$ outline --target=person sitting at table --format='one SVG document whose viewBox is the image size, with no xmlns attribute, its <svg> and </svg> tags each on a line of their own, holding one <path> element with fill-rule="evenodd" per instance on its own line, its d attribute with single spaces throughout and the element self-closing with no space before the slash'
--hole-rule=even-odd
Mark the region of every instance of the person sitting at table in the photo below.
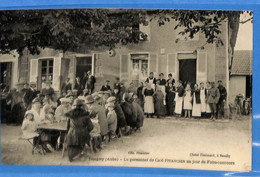
<svg viewBox="0 0 260 177">
<path fill-rule="evenodd" d="M 66 116 L 65 115 L 69 110 L 70 112 L 70 101 L 72 101 L 68 98 L 61 98 L 61 105 L 59 106 L 58 107 L 55 112 L 55 120 L 59 122 L 62 121 L 67 120 Z"/>
<path fill-rule="evenodd" d="M 61 98 L 65 98 L 66 96 L 66 92 L 62 92 L 60 97 L 58 98 L 56 102 L 57 102 L 57 107 L 61 105 L 61 101 L 60 100 Z"/>
<path fill-rule="evenodd" d="M 90 116 L 88 112 L 87 112 L 82 108 L 83 104 L 82 100 L 78 99 L 75 99 L 73 105 L 75 108 L 65 114 L 65 116 L 69 118 L 68 121 L 68 132 L 67 136 L 66 143 L 68 150 L 68 157 L 70 162 L 72 162 L 73 158 L 77 158 L 76 157 L 84 154 L 83 149 L 84 151 L 85 144 L 90 141 L 90 137 L 89 133 L 93 130 L 93 125 L 90 119 Z"/>
<path fill-rule="evenodd" d="M 29 113 L 33 115 L 33 121 L 35 121 L 36 126 L 40 126 L 39 125 L 44 123 L 45 121 L 44 116 L 42 116 L 41 105 L 42 107 L 41 102 L 41 100 L 39 98 L 35 98 L 34 100 L 33 98 L 32 104 L 32 108 L 30 110 L 26 111 L 25 115 L 27 115 Z M 40 132 L 40 137 L 38 138 L 41 138 L 33 141 L 35 141 L 35 145 L 41 143 L 43 148 L 46 152 L 51 152 L 47 146 L 47 142 L 49 138 L 49 136 L 44 133 Z"/>
<path fill-rule="evenodd" d="M 108 123 L 105 111 L 105 107 L 104 107 L 100 105 L 96 102 L 95 101 L 92 95 L 90 95 L 86 98 L 85 102 L 87 105 L 88 109 L 90 113 L 90 115 L 95 114 L 99 115 L 98 116 L 99 123 L 101 131 L 102 140 L 104 140 L 104 141 L 108 139 Z"/>
</svg>

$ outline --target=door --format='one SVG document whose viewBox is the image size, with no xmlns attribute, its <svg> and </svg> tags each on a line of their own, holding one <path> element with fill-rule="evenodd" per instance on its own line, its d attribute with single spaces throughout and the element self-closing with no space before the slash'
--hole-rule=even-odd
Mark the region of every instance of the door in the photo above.
<svg viewBox="0 0 260 177">
<path fill-rule="evenodd" d="M 54 61 L 51 57 L 51 59 L 40 59 L 39 62 L 39 67 L 40 69 L 39 74 L 39 78 L 38 83 L 39 89 L 41 89 L 45 87 L 46 82 L 52 83 L 51 84 L 52 86 L 53 80 L 53 69 Z"/>
<path fill-rule="evenodd" d="M 83 57 L 77 57 L 76 60 L 76 77 L 80 77 L 82 79 L 84 76 L 84 72 L 88 73 L 86 72 L 91 71 L 92 67 L 92 56 L 85 56 Z"/>
<path fill-rule="evenodd" d="M 141 55 L 133 54 L 135 55 L 131 55 L 131 60 L 132 64 L 131 69 L 131 81 L 135 84 L 133 85 L 138 86 L 140 82 L 144 82 L 147 79 L 148 75 L 148 55 L 144 54 L 139 54 Z"/>
<path fill-rule="evenodd" d="M 196 59 L 186 59 L 182 60 L 179 60 L 179 79 L 185 84 L 189 82 L 193 83 L 192 84 L 192 85 L 196 83 Z"/>
<path fill-rule="evenodd" d="M 12 73 L 11 75 L 12 71 L 12 62 L 2 62 L 0 63 L 1 67 L 1 84 L 3 84 L 3 87 L 7 87 L 9 90 L 11 87 L 11 79 Z"/>
</svg>

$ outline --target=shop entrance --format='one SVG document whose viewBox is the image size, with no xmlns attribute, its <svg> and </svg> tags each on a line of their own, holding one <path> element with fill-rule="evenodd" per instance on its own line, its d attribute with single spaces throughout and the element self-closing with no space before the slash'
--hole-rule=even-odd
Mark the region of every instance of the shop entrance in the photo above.
<svg viewBox="0 0 260 177">
<path fill-rule="evenodd" d="M 179 78 L 184 84 L 185 86 L 188 82 L 192 83 L 192 88 L 193 86 L 196 82 L 196 59 L 182 59 L 184 60 L 179 60 Z"/>
</svg>

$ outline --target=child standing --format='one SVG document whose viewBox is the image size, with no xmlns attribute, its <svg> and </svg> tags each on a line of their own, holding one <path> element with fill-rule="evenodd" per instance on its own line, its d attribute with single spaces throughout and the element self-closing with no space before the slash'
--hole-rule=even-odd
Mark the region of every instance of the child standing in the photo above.
<svg viewBox="0 0 260 177">
<path fill-rule="evenodd" d="M 96 115 L 95 117 L 94 115 L 91 119 L 93 125 L 93 129 L 90 133 L 90 137 L 91 137 L 90 141 L 92 142 L 93 150 L 95 152 L 99 151 L 103 148 L 101 146 L 102 142 L 100 126 L 98 122 L 98 116 Z"/>
<path fill-rule="evenodd" d="M 114 103 L 108 103 L 107 105 L 108 111 L 107 118 L 108 122 L 109 138 L 109 142 L 112 139 L 116 138 L 116 134 L 115 131 L 116 133 L 117 123 L 117 116 L 115 111 L 114 110 Z"/>
<path fill-rule="evenodd" d="M 186 119 L 187 117 L 189 118 L 191 117 L 192 103 L 192 96 L 190 84 L 188 83 L 186 86 L 184 96 L 184 105 L 185 115 Z"/>
</svg>

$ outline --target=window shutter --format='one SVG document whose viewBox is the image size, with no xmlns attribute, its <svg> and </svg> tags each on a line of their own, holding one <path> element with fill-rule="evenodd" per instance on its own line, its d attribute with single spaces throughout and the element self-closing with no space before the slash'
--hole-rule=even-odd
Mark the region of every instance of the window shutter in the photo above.
<svg viewBox="0 0 260 177">
<path fill-rule="evenodd" d="M 30 64 L 30 82 L 34 82 L 37 83 L 38 71 L 38 59 L 31 59 Z"/>
<path fill-rule="evenodd" d="M 167 67 L 168 74 L 172 73 L 170 74 L 172 74 L 174 79 L 176 80 L 177 76 L 176 71 L 176 54 L 168 54 L 167 61 L 168 59 L 167 64 L 168 69 Z"/>
<path fill-rule="evenodd" d="M 197 64 L 197 83 L 203 82 L 206 83 L 207 81 L 207 53 L 205 52 L 200 52 L 198 53 Z"/>
<path fill-rule="evenodd" d="M 127 54 L 123 54 L 122 56 L 121 54 L 120 63 L 120 77 L 121 81 L 128 81 L 129 73 L 129 68 L 128 70 L 129 66 L 128 54 L 127 56 Z"/>
<path fill-rule="evenodd" d="M 52 86 L 55 91 L 59 91 L 60 90 L 61 80 L 61 57 L 54 57 L 54 61 L 53 72 L 53 81 Z"/>
<path fill-rule="evenodd" d="M 156 54 L 152 54 L 150 55 L 149 68 L 149 72 L 154 72 L 155 77 L 156 76 L 158 71 L 157 70 L 158 66 L 157 65 L 157 55 Z"/>
</svg>

